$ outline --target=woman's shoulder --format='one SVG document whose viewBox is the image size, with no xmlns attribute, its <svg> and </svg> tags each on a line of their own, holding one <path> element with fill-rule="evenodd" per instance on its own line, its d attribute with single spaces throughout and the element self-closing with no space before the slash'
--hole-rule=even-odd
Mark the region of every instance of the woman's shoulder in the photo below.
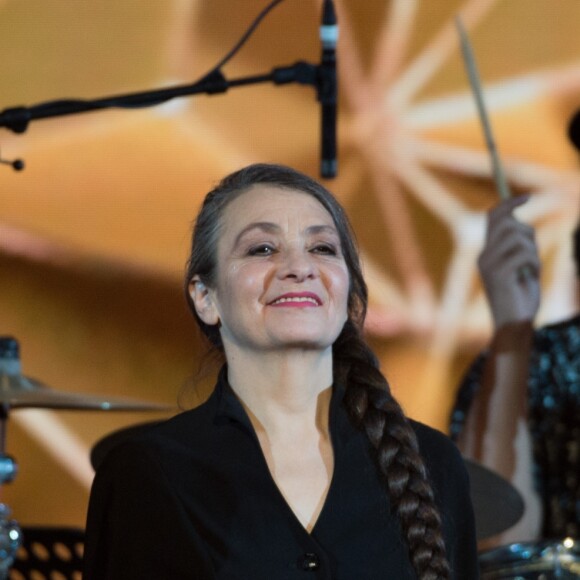
<svg viewBox="0 0 580 580">
<path fill-rule="evenodd" d="M 570 317 L 560 320 L 548 323 L 540 327 L 536 330 L 537 334 L 541 335 L 550 333 L 555 332 L 563 332 L 574 329 L 580 329 L 580 312 Z"/>
<path fill-rule="evenodd" d="M 457 519 L 469 523 L 473 517 L 473 512 L 469 479 L 468 467 L 455 443 L 444 433 L 432 427 L 416 421 L 411 421 L 419 442 L 420 453 L 424 460 L 429 477 L 434 487 L 436 500 L 445 512 L 454 513 Z"/>
<path fill-rule="evenodd" d="M 409 421 L 419 441 L 420 446 L 430 446 L 432 445 L 438 447 L 456 447 L 448 435 L 435 428 L 417 420 L 409 419 Z"/>
<path fill-rule="evenodd" d="M 93 448 L 91 452 L 91 463 L 98 472 L 105 463 L 109 469 L 113 465 L 121 466 L 138 461 L 149 461 L 168 456 L 172 456 L 180 452 L 187 454 L 193 449 L 199 450 L 204 447 L 203 442 L 208 436 L 208 426 L 211 422 L 210 414 L 207 402 L 194 409 L 183 411 L 168 419 L 137 424 L 115 431 L 101 439 Z"/>
<path fill-rule="evenodd" d="M 439 430 L 424 423 L 411 419 L 410 422 L 417 436 L 420 452 L 426 463 L 430 471 L 434 470 L 443 472 L 448 469 L 461 470 L 465 470 L 465 465 L 459 449 L 449 436 Z"/>
</svg>

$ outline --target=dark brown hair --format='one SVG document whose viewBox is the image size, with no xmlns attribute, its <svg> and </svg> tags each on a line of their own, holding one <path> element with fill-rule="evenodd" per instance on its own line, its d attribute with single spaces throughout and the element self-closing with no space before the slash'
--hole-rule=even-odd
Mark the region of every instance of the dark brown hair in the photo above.
<svg viewBox="0 0 580 580">
<path fill-rule="evenodd" d="M 254 164 L 228 175 L 206 196 L 194 227 L 191 251 L 185 278 L 186 295 L 190 307 L 202 330 L 216 348 L 223 350 L 218 327 L 205 325 L 197 315 L 187 288 L 195 274 L 208 286 L 214 288 L 216 273 L 216 252 L 223 210 L 233 199 L 257 184 L 268 184 L 309 194 L 322 204 L 334 221 L 340 238 L 343 255 L 350 275 L 350 286 L 348 302 L 348 319 L 333 346 L 334 380 L 346 385 L 345 404 L 353 422 L 366 433 L 376 451 L 377 464 L 385 483 L 393 510 L 399 517 L 402 530 L 408 544 L 410 559 L 419 580 L 445 580 L 451 577 L 447 561 L 440 517 L 414 430 L 391 393 L 389 384 L 379 369 L 377 358 L 361 336 L 368 300 L 368 292 L 362 273 L 354 236 L 346 214 L 334 196 L 315 180 L 290 168 L 278 165 Z"/>
</svg>

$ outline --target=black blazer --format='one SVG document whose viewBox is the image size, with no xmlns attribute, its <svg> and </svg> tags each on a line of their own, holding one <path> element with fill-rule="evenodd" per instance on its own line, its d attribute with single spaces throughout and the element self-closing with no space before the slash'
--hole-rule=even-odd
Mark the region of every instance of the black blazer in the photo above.
<svg viewBox="0 0 580 580">
<path fill-rule="evenodd" d="M 331 406 L 330 425 L 334 454 L 334 473 L 325 503 L 311 534 L 304 529 L 284 499 L 271 476 L 252 425 L 222 372 L 214 393 L 205 404 L 181 414 L 112 449 L 99 468 L 92 488 L 86 531 L 84 580 L 187 580 L 282 580 L 307 579 L 360 580 L 415 579 L 396 517 L 391 516 L 388 497 L 378 475 L 367 437 L 353 427 L 342 405 L 341 389 L 335 386 Z M 436 498 L 442 512 L 446 542 L 455 580 L 476 580 L 478 576 L 475 530 L 466 470 L 456 447 L 444 434 L 419 423 L 413 422 L 435 488 Z"/>
</svg>

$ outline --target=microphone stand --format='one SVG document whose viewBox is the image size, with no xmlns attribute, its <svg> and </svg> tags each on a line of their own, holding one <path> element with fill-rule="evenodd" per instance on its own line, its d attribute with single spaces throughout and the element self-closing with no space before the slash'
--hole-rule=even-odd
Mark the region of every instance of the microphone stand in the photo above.
<svg viewBox="0 0 580 580">
<path fill-rule="evenodd" d="M 303 61 L 299 61 L 290 66 L 274 68 L 270 73 L 259 75 L 227 80 L 219 69 L 214 70 L 197 82 L 187 85 L 180 85 L 168 88 L 106 97 L 93 100 L 68 99 L 44 102 L 30 107 L 19 106 L 5 109 L 0 112 L 0 127 L 5 127 L 16 133 L 24 133 L 31 121 L 110 108 L 138 108 L 157 105 L 174 98 L 187 96 L 201 93 L 212 94 L 224 93 L 230 88 L 268 82 L 278 85 L 296 83 L 317 87 L 319 99 L 322 88 L 328 84 L 323 81 L 326 74 L 323 68 Z"/>
<path fill-rule="evenodd" d="M 279 85 L 293 83 L 316 86 L 318 100 L 326 95 L 329 83 L 326 79 L 328 72 L 324 67 L 314 65 L 301 60 L 290 66 L 274 68 L 270 73 L 259 75 L 227 80 L 219 69 L 213 71 L 197 82 L 187 85 L 181 85 L 163 89 L 112 96 L 91 100 L 70 99 L 44 102 L 30 107 L 19 106 L 5 109 L 0 112 L 0 127 L 4 127 L 16 133 L 24 133 L 32 121 L 111 108 L 138 108 L 157 105 L 174 98 L 202 93 L 217 94 L 226 92 L 229 88 L 269 82 Z M 17 550 L 21 543 L 21 531 L 16 521 L 10 518 L 11 510 L 7 505 L 0 502 L 0 580 L 6 580 Z M 6 424 L 8 417 L 8 409 L 0 405 L 0 486 L 13 480 L 18 469 L 12 458 L 4 453 Z M 9 363 L 0 356 L 0 372 Z"/>
</svg>

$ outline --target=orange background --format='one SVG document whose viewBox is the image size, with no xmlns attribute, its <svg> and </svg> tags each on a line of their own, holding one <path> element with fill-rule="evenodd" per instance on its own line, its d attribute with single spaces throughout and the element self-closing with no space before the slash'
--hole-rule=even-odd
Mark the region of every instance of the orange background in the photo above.
<svg viewBox="0 0 580 580">
<path fill-rule="evenodd" d="M 484 233 L 484 211 L 497 200 L 480 129 L 452 21 L 458 12 L 469 29 L 498 143 L 513 190 L 533 195 L 520 217 L 536 226 L 543 262 L 541 323 L 568 316 L 577 306 L 569 238 L 579 210 L 577 156 L 565 137 L 567 121 L 580 105 L 580 4 L 575 0 L 484 0 L 460 2 L 453 0 L 337 0 L 341 33 L 338 52 L 340 82 L 339 177 L 326 183 L 346 205 L 359 238 L 371 292 L 368 334 L 397 395 L 410 415 L 443 429 L 461 373 L 489 336 L 490 323 L 474 264 Z M 201 198 L 222 175 L 247 163 L 261 161 L 286 163 L 317 177 L 319 157 L 319 108 L 311 87 L 260 85 L 230 90 L 226 95 L 188 97 L 141 110 L 110 110 L 34 122 L 22 136 L 0 129 L 1 157 L 25 159 L 26 169 L 19 173 L 0 166 L 0 333 L 20 340 L 23 373 L 63 392 L 128 396 L 174 406 L 179 396 L 188 407 L 207 394 L 207 380 L 193 388 L 191 380 L 205 354 L 183 300 L 181 283 L 191 223 Z M 49 0 L 0 0 L 0 109 L 66 98 L 94 98 L 189 83 L 203 75 L 230 49 L 266 3 L 262 0 Z M 90 448 L 107 433 L 127 425 L 167 417 L 168 413 L 61 411 L 11 411 L 5 448 L 21 466 L 16 480 L 3 488 L 3 498 L 21 523 L 84 525 L 91 471 L 88 459 Z M 228 79 L 264 73 L 299 60 L 319 62 L 320 1 L 286 0 L 265 19 L 243 49 L 223 70 Z"/>
</svg>

